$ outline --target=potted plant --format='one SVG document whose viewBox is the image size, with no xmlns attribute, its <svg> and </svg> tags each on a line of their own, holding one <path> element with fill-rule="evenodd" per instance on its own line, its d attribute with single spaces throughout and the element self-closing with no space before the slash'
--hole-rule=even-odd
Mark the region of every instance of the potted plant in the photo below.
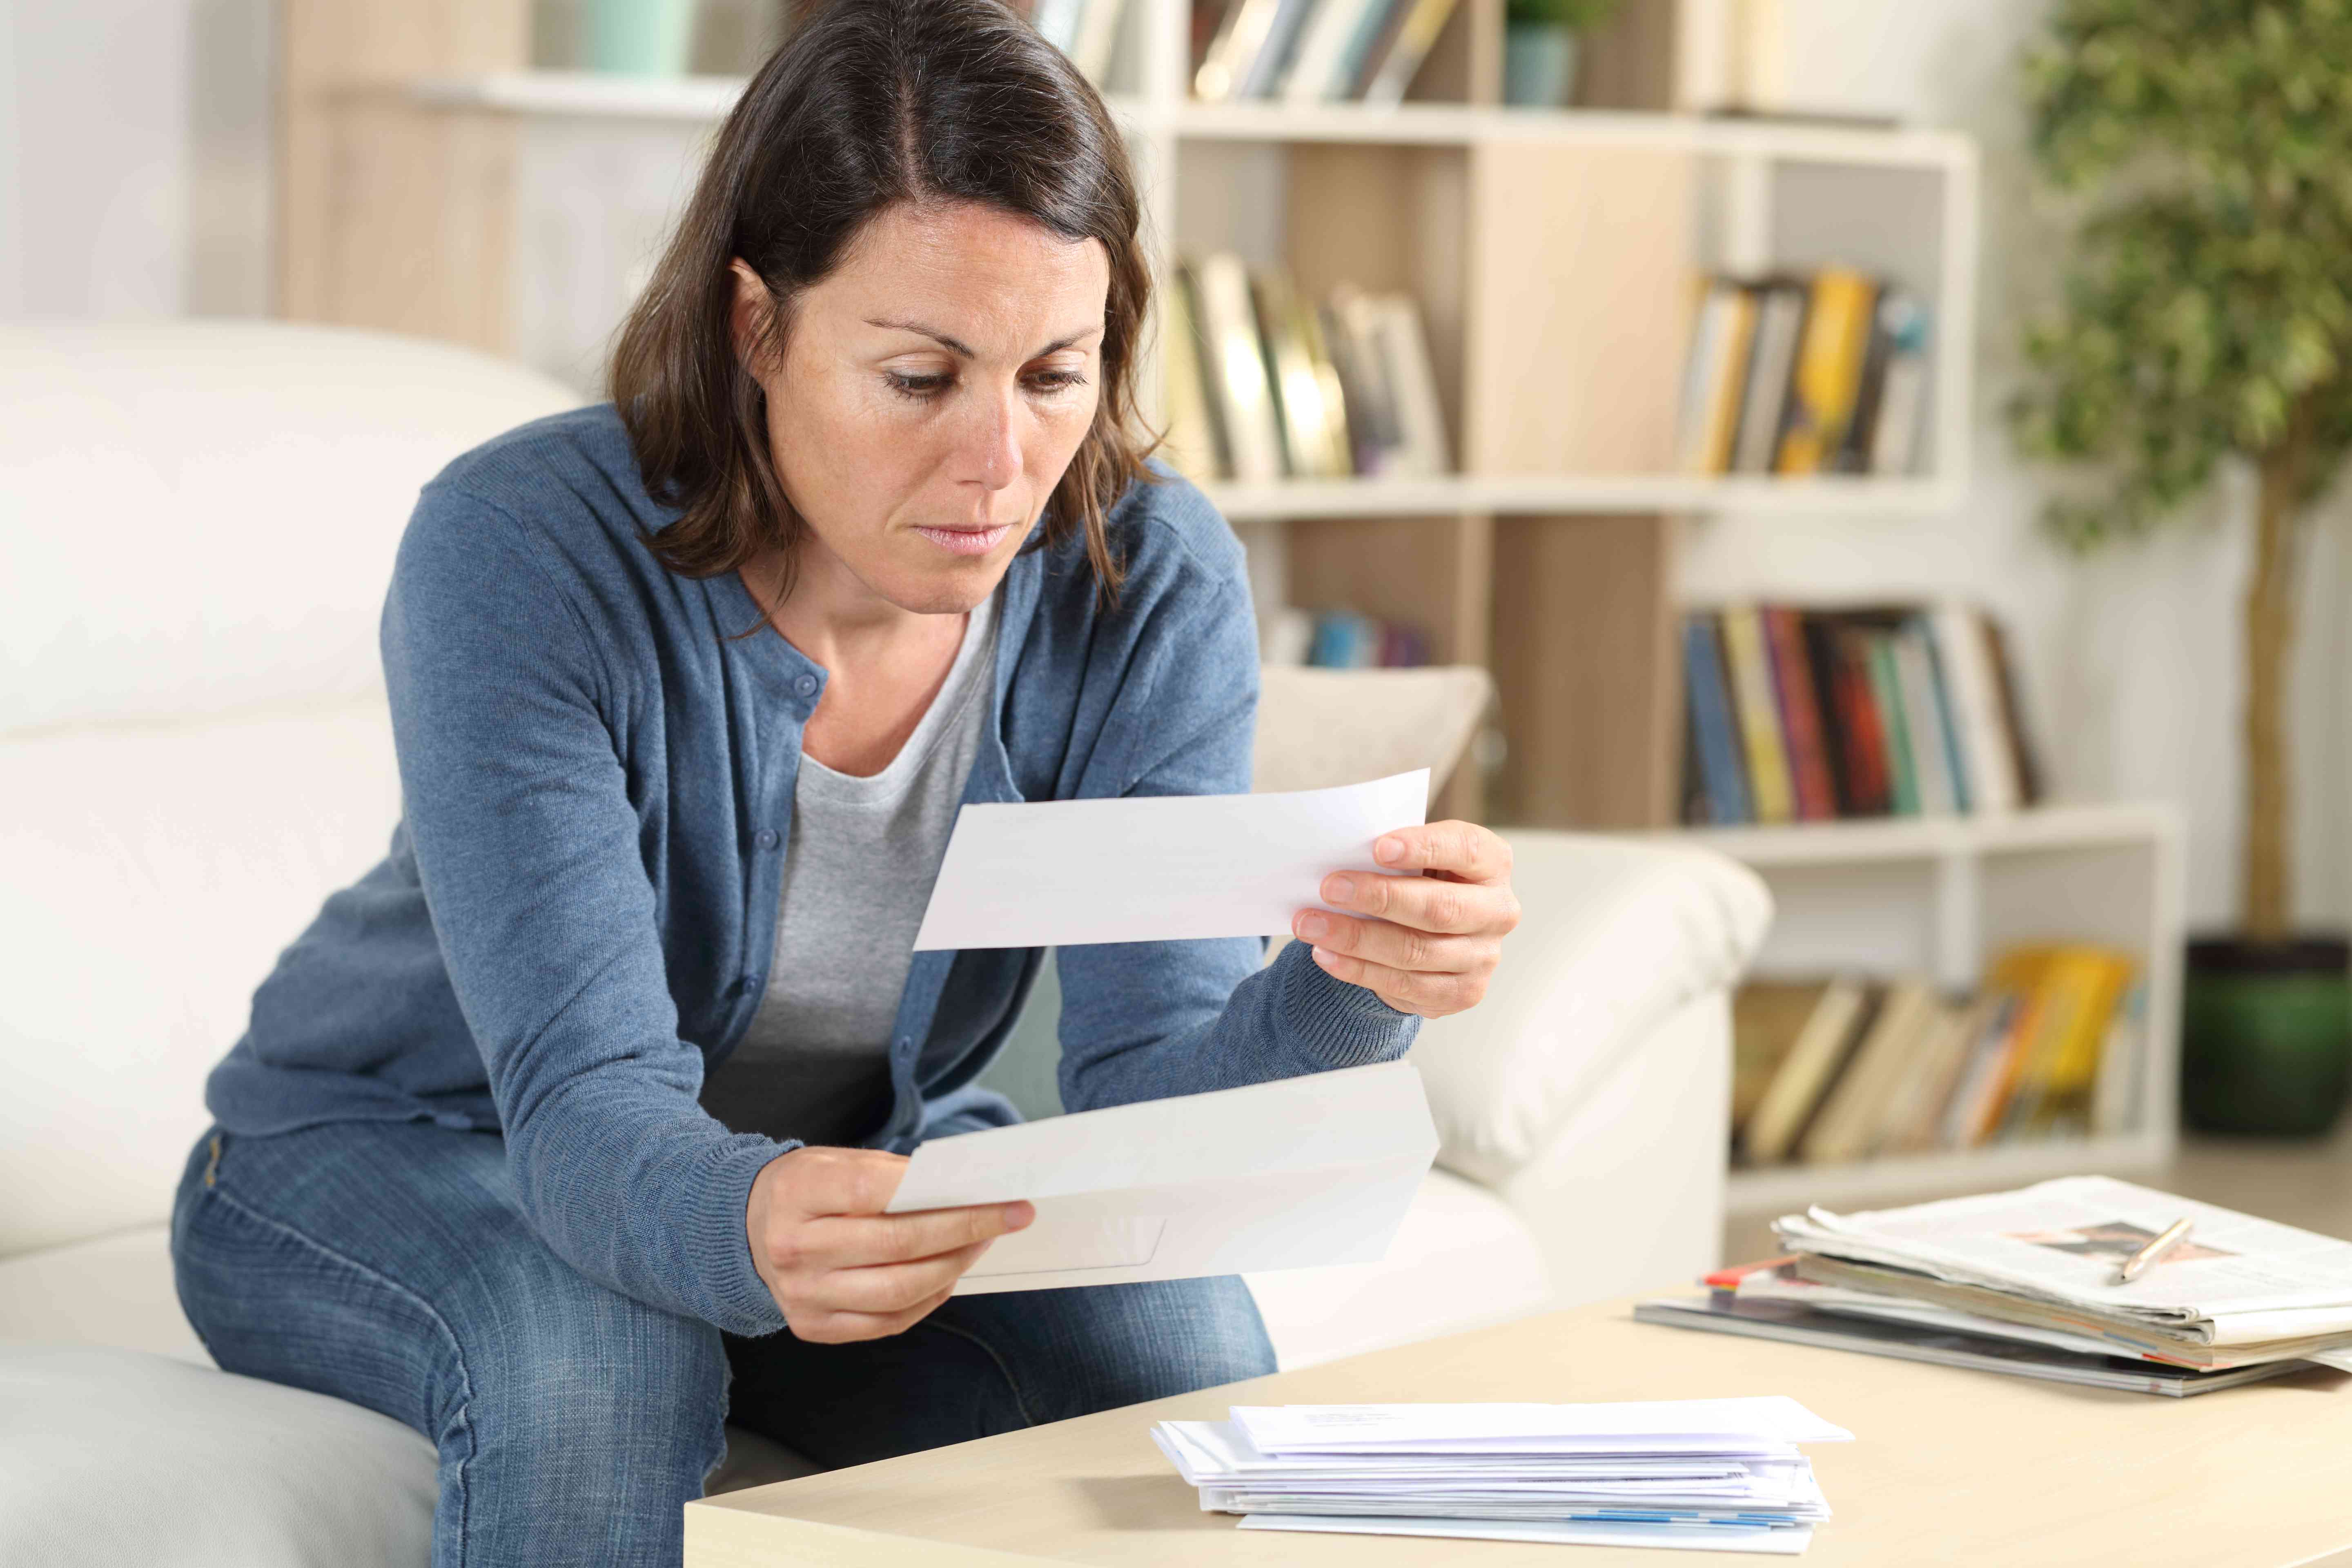
<svg viewBox="0 0 2352 1568">
<path fill-rule="evenodd" d="M 1605 21 L 1615 10 L 1620 0 L 1507 0 L 1504 87 L 1505 102 L 1514 106 L 1562 107 L 1570 101 L 1574 86 L 1578 32 Z"/>
<path fill-rule="evenodd" d="M 2075 226 L 2062 307 L 2027 330 L 2027 354 L 2038 375 L 2012 409 L 2026 450 L 2090 470 L 2091 489 L 2052 504 L 2046 519 L 2060 537 L 2082 550 L 2141 534 L 2172 519 L 2232 465 L 2252 470 L 2253 565 L 2242 603 L 2242 863 L 2237 929 L 2191 944 L 2184 1009 L 2183 1107 L 2191 1124 L 2225 1131 L 2319 1131 L 2329 1126 L 2345 1099 L 2352 1041 L 2343 936 L 2297 931 L 2294 919 L 2288 689 L 2302 545 L 2314 505 L 2352 452 L 2352 7 L 2215 5 L 2204 0 L 2057 0 L 2047 37 L 2027 54 L 2032 145 L 2039 168 L 2072 205 Z"/>
</svg>

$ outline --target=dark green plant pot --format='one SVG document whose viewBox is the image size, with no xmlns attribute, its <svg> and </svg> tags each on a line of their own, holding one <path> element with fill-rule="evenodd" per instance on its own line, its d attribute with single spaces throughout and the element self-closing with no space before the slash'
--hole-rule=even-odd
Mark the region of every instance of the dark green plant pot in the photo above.
<svg viewBox="0 0 2352 1568">
<path fill-rule="evenodd" d="M 2193 1129 L 2215 1132 L 2312 1136 L 2328 1131 L 2345 1104 L 2352 1074 L 2352 944 L 2341 936 L 2305 936 L 2271 944 L 2211 938 L 2189 942 L 2183 1008 L 2181 1106 L 2185 1120 Z"/>
</svg>

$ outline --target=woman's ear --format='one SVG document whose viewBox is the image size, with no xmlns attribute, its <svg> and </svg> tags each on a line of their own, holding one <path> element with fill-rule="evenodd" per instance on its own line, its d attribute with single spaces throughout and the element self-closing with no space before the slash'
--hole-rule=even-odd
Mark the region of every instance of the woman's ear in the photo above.
<svg viewBox="0 0 2352 1568">
<path fill-rule="evenodd" d="M 730 337 L 737 359 L 756 380 L 762 375 L 772 322 L 773 299 L 768 289 L 748 264 L 739 258 L 730 262 L 734 289 L 730 316 Z"/>
</svg>

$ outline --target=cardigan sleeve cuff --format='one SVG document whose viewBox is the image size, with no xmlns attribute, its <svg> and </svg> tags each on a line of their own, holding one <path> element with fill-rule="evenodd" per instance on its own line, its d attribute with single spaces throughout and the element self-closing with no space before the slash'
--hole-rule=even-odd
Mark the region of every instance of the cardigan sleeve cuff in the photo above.
<svg viewBox="0 0 2352 1568">
<path fill-rule="evenodd" d="M 707 1289 L 717 1310 L 710 1319 L 717 1327 L 742 1337 L 761 1337 L 786 1328 L 784 1315 L 752 1262 L 747 1220 L 749 1195 L 758 1173 L 778 1155 L 802 1146 L 798 1142 L 779 1142 L 765 1139 L 730 1139 L 709 1182 L 702 1185 L 700 1201 L 687 1218 L 695 1258 L 705 1260 Z"/>
<path fill-rule="evenodd" d="M 1397 1012 L 1369 989 L 1334 978 L 1315 963 L 1308 944 L 1294 941 L 1277 957 L 1281 1016 L 1287 1033 L 1299 1047 L 1327 1068 L 1347 1068 L 1395 1059 L 1404 1055 L 1416 1037 L 1421 1020 L 1417 1016 Z"/>
</svg>

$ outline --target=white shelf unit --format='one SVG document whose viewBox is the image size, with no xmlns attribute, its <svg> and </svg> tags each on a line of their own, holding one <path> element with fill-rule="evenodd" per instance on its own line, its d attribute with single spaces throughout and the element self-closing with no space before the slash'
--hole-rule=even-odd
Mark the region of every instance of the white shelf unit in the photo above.
<svg viewBox="0 0 2352 1568">
<path fill-rule="evenodd" d="M 1206 104 L 1190 100 L 1184 80 L 1187 0 L 1141 0 L 1126 28 L 1108 103 L 1129 137 L 1144 177 L 1148 221 L 1165 265 L 1182 248 L 1229 243 L 1272 265 L 1285 247 L 1281 214 L 1255 205 L 1263 233 L 1234 233 L 1229 214 L 1187 214 L 1181 202 L 1188 150 L 1196 163 L 1313 146 L 1414 149 L 1459 159 L 1483 149 L 1643 153 L 1691 159 L 1700 165 L 1685 268 L 1757 272 L 1846 258 L 1891 269 L 1937 306 L 1939 342 L 1972 342 L 1978 184 L 1974 143 L 1951 132 L 1766 122 L 1612 110 L 1535 110 L 1483 104 L 1414 101 L 1390 108 L 1360 105 Z M 1969 469 L 1969 354 L 1938 354 L 1927 473 L 1788 479 L 1655 472 L 1525 472 L 1525 454 L 1505 473 L 1473 472 L 1436 481 L 1295 481 L 1267 485 L 1210 484 L 1212 494 L 1234 521 L 1460 514 L 1932 514 L 1951 510 L 1964 495 Z M 733 77 L 635 78 L 575 71 L 511 70 L 411 78 L 405 94 L 419 106 L 530 121 L 708 128 L 730 110 L 745 82 Z M 1827 254 L 1811 254 L 1791 236 L 1812 228 L 1823 198 L 1807 180 L 1822 174 L 1934 184 L 1900 204 L 1904 234 L 1834 236 Z M 1432 320 L 1459 455 L 1467 450 L 1464 384 L 1475 374 L 1442 319 Z M 1436 282 L 1432 317 L 1458 315 L 1474 286 L 1460 275 Z M 1460 182 L 1460 170 L 1439 164 L 1437 180 Z M 1157 404 L 1157 376 L 1147 376 L 1147 399 Z"/>
<path fill-rule="evenodd" d="M 1963 1191 L 1994 1189 L 2067 1173 L 2158 1170 L 2170 1160 L 2176 1142 L 2180 968 L 2184 936 L 2184 824 L 2178 807 L 2156 803 L 2048 806 L 2003 815 L 1682 830 L 1655 837 L 1714 848 L 1755 868 L 1777 900 L 1773 929 L 1754 969 L 1766 975 L 1927 973 L 1953 990 L 1974 984 L 1990 955 L 2010 943 L 2045 940 L 2095 942 L 2133 953 L 2146 983 L 2131 1125 L 2098 1135 L 1833 1165 L 1786 1165 L 1733 1172 L 1727 1203 L 1734 1215 L 1781 1214 L 1811 1204 L 1850 1209 Z"/>
<path fill-rule="evenodd" d="M 1420 301 L 1456 472 L 1423 480 L 1311 479 L 1204 485 L 1248 545 L 1260 602 L 1347 607 L 1421 630 L 1434 658 L 1493 669 L 1508 746 L 1497 773 L 1461 778 L 1436 808 L 1448 815 L 1566 826 L 1648 826 L 1672 821 L 1680 737 L 1674 540 L 1692 516 L 1928 516 L 1956 510 L 1968 486 L 1979 181 L 1974 144 L 1952 132 L 1724 119 L 1619 109 L 1532 110 L 1498 104 L 1504 0 L 1463 0 L 1403 105 L 1202 103 L 1190 97 L 1190 0 L 1129 0 L 1105 98 L 1133 151 L 1157 265 L 1218 249 L 1288 274 L 1309 299 L 1345 280 Z M 417 72 L 404 82 L 413 106 L 507 128 L 514 146 L 509 350 L 591 389 L 603 352 L 714 125 L 742 90 L 739 79 L 640 79 L 513 68 Z M 1684 347 L 1701 276 L 1805 271 L 1839 262 L 1885 274 L 1929 303 L 1938 344 L 1917 473 L 1792 479 L 1682 474 L 1672 461 Z M 1158 418 L 1158 334 L 1147 340 L 1142 405 Z"/>
</svg>

